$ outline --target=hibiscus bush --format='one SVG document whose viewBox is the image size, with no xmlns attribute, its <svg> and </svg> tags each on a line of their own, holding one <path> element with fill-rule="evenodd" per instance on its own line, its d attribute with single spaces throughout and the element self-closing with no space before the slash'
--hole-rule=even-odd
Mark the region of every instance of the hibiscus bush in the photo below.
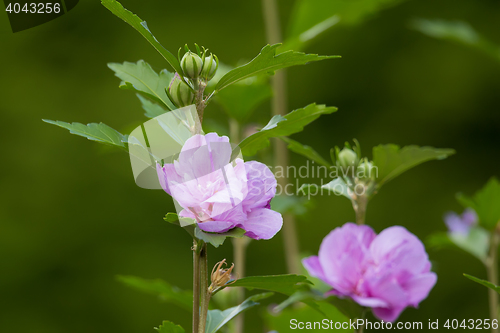
<svg viewBox="0 0 500 333">
<path fill-rule="evenodd" d="M 295 31 L 283 39 L 274 23 L 279 19 L 274 1 L 263 1 L 265 27 L 268 33 L 268 43 L 254 53 L 252 59 L 231 67 L 223 54 L 214 54 L 211 50 L 192 41 L 175 49 L 171 42 L 157 39 L 145 21 L 114 0 L 101 0 L 103 6 L 138 32 L 163 58 L 165 66 L 157 71 L 145 61 L 109 63 L 109 67 L 120 80 L 120 88 L 136 95 L 147 119 L 126 135 L 103 123 L 72 123 L 56 120 L 43 120 L 80 136 L 121 149 L 129 154 L 136 185 L 148 189 L 162 189 L 175 211 L 164 211 L 164 222 L 186 231 L 190 240 L 176 250 L 180 252 L 192 252 L 192 289 L 183 290 L 163 279 L 153 280 L 137 276 L 124 275 L 117 278 L 125 285 L 159 296 L 162 300 L 192 313 L 191 325 L 182 327 L 167 312 L 163 322 L 156 323 L 155 329 L 162 333 L 178 333 L 190 331 L 194 333 L 243 332 L 245 327 L 243 312 L 264 302 L 269 305 L 259 309 L 266 331 L 288 332 L 297 317 L 309 322 L 326 320 L 330 328 L 348 332 L 370 330 L 367 318 L 393 324 L 409 308 L 424 307 L 436 284 L 443 283 L 426 248 L 459 248 L 477 258 L 485 267 L 488 278 L 465 277 L 489 288 L 489 314 L 483 318 L 493 332 L 498 332 L 498 252 L 500 229 L 500 183 L 494 178 L 473 196 L 456 195 L 465 210 L 461 215 L 447 212 L 443 220 L 448 232 L 434 233 L 426 240 L 419 239 L 407 224 L 405 215 L 396 216 L 390 211 L 385 212 L 390 225 L 377 233 L 368 212 L 374 198 L 385 197 L 386 184 L 423 163 L 430 169 L 456 153 L 454 149 L 383 142 L 374 146 L 368 155 L 358 140 L 346 136 L 344 146 L 330 146 L 330 156 L 291 137 L 313 122 L 336 116 L 337 108 L 312 101 L 300 108 L 288 110 L 285 69 L 315 62 L 337 61 L 340 56 L 303 53 L 309 44 L 343 19 L 352 24 L 369 14 L 360 10 L 357 16 L 347 10 L 341 15 L 322 2 L 298 1 Z M 300 247 L 301 233 L 297 231 L 295 219 L 320 209 L 326 200 L 328 205 L 349 203 L 354 214 L 339 226 L 331 222 L 331 216 L 322 216 L 322 221 L 308 221 L 311 230 L 320 223 L 332 231 L 320 233 L 323 240 L 313 246 L 316 254 L 306 253 Z M 247 251 L 280 236 L 284 244 L 284 252 L 265 255 L 282 256 L 284 264 L 281 272 L 273 271 L 254 276 L 245 274 Z M 290 174 L 290 156 L 300 156 L 317 171 L 315 179 L 293 184 Z M 219 256 L 219 247 L 232 248 L 233 261 Z M 264 119 L 261 127 L 247 120 L 255 114 Z M 271 114 L 263 114 L 262 103 L 271 100 Z M 323 82 L 301 82 L 305 85 L 326 85 L 331 78 L 325 77 Z M 418 180 L 420 186 L 436 187 L 425 179 Z M 206 117 L 211 112 L 221 112 L 217 118 Z M 378 11 L 387 5 L 378 4 L 371 9 Z M 296 186 L 296 191 L 287 192 L 288 186 Z M 324 132 L 325 137 L 338 134 Z"/>
</svg>

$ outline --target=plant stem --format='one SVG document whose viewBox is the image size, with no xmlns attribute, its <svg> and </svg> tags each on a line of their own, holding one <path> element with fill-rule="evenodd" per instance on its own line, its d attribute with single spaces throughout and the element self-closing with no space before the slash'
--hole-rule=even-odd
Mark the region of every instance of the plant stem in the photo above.
<svg viewBox="0 0 500 333">
<path fill-rule="evenodd" d="M 353 207 L 355 211 L 356 217 L 356 222 L 359 226 L 365 224 L 366 211 L 368 202 L 368 198 L 364 193 L 363 195 L 357 196 L 355 200 L 352 200 Z"/>
<path fill-rule="evenodd" d="M 199 324 L 200 298 L 200 278 L 199 263 L 200 261 L 199 252 L 197 248 L 197 242 L 198 241 L 194 240 L 193 251 L 193 307 L 192 328 L 192 332 L 197 333 L 198 328 Z"/>
<path fill-rule="evenodd" d="M 300 274 L 300 261 L 298 239 L 296 229 L 294 215 L 287 213 L 284 216 L 283 235 L 286 261 L 287 263 L 288 273 Z M 262 0 L 263 10 L 267 39 L 268 44 L 275 44 L 281 42 L 282 38 L 281 33 L 278 9 L 276 0 Z M 272 98 L 272 109 L 273 115 L 285 115 L 287 111 L 286 73 L 284 70 L 280 70 L 272 77 L 271 81 L 274 94 Z M 275 157 L 274 162 L 275 166 L 287 167 L 289 161 L 288 150 L 284 141 L 280 140 L 274 140 L 273 145 Z M 278 179 L 278 184 L 283 192 L 288 182 L 287 177 L 282 177 Z"/>
<path fill-rule="evenodd" d="M 487 271 L 488 281 L 494 284 L 494 285 L 498 285 L 498 248 L 500 239 L 499 238 L 498 229 L 499 225 L 498 225 L 492 233 L 490 240 L 490 250 L 488 258 L 486 262 L 486 267 Z M 489 297 L 490 319 L 494 320 L 499 318 L 498 313 L 499 294 L 494 290 L 488 288 Z M 494 333 L 498 333 L 500 329 L 496 328 L 496 329 L 492 327 L 491 332 Z"/>
<path fill-rule="evenodd" d="M 232 238 L 233 250 L 233 258 L 235 266 L 234 272 L 238 278 L 242 278 L 245 276 L 246 250 L 249 243 L 249 238 Z M 236 143 L 240 141 L 240 126 L 237 120 L 230 118 L 229 121 L 229 126 L 231 141 Z M 234 318 L 234 333 L 243 333 L 244 329 L 244 313 L 242 313 Z M 245 288 L 236 288 L 237 296 L 237 303 L 240 304 L 244 301 L 245 295 Z"/>
<path fill-rule="evenodd" d="M 363 319 L 364 320 L 366 316 L 367 311 L 364 307 L 361 315 L 361 319 Z M 364 329 L 364 322 L 363 324 L 357 331 L 356 329 L 356 333 L 363 333 Z"/>
<path fill-rule="evenodd" d="M 207 319 L 208 307 L 211 295 L 208 291 L 208 267 L 207 248 L 207 244 L 203 241 L 202 247 L 200 251 L 199 258 L 200 285 L 200 291 L 201 307 L 199 321 L 199 328 L 198 333 L 205 333 L 205 328 Z"/>
</svg>

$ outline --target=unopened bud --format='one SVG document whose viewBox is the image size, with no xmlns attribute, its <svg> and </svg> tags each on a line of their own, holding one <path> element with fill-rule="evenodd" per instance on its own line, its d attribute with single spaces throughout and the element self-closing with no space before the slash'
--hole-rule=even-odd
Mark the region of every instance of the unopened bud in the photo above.
<svg viewBox="0 0 500 333">
<path fill-rule="evenodd" d="M 168 90 L 169 96 L 174 104 L 175 104 L 179 107 L 187 106 L 193 104 L 194 99 L 194 95 L 190 88 L 177 73 L 176 73 L 170 84 Z"/>
<path fill-rule="evenodd" d="M 198 78 L 199 75 L 202 69 L 203 62 L 201 58 L 196 54 L 190 51 L 189 51 L 184 54 L 184 55 L 181 60 L 181 67 L 185 76 L 194 79 Z"/>
<path fill-rule="evenodd" d="M 365 159 L 363 160 L 362 160 L 357 168 L 356 172 L 359 179 L 368 179 L 372 178 L 373 175 L 374 177 L 374 167 L 372 163 Z"/>
<path fill-rule="evenodd" d="M 357 160 L 358 158 L 356 153 L 352 150 L 348 148 L 344 148 L 339 152 L 338 156 L 338 160 L 339 164 L 342 168 L 346 168 L 353 167 L 357 164 Z"/>
<path fill-rule="evenodd" d="M 201 73 L 201 77 L 205 78 L 207 81 L 211 80 L 214 76 L 218 68 L 218 62 L 217 57 L 212 54 L 209 56 L 205 57 L 204 63 L 203 66 Z"/>
</svg>

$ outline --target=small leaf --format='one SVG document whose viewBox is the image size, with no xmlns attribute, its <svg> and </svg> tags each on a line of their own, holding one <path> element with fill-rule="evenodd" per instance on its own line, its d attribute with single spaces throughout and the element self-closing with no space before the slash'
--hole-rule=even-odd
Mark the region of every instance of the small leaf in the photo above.
<svg viewBox="0 0 500 333">
<path fill-rule="evenodd" d="M 156 328 L 154 329 L 160 333 L 185 333 L 185 331 L 181 326 L 173 324 L 172 322 L 168 321 L 163 321 L 162 325 L 158 328 Z"/>
<path fill-rule="evenodd" d="M 462 194 L 458 194 L 457 198 L 464 207 L 474 209 L 478 215 L 479 219 L 479 223 L 489 230 L 493 229 L 500 221 L 500 182 L 493 176 L 483 188 L 476 192 L 472 199 Z"/>
<path fill-rule="evenodd" d="M 217 94 L 214 100 L 221 105 L 226 113 L 232 118 L 237 120 L 238 122 L 243 123 L 247 120 L 255 109 L 264 101 L 271 97 L 272 93 L 271 87 L 267 84 L 259 82 L 253 82 L 248 84 L 244 83 L 233 85 Z"/>
<path fill-rule="evenodd" d="M 474 48 L 492 57 L 498 61 L 500 61 L 500 46 L 488 40 L 483 36 L 482 36 L 472 27 L 467 22 L 459 21 L 449 21 L 437 19 L 435 20 L 421 19 L 417 19 L 411 22 L 411 27 L 420 32 L 431 37 L 456 42 L 463 45 Z"/>
<path fill-rule="evenodd" d="M 285 115 L 284 117 L 279 115 L 274 116 L 266 126 L 260 131 L 244 139 L 238 146 L 242 153 L 247 156 L 252 156 L 258 151 L 268 146 L 269 146 L 269 139 L 273 137 L 286 136 L 302 131 L 304 127 L 324 114 L 330 114 L 338 110 L 334 107 L 327 107 L 324 105 L 311 104 L 303 108 L 295 110 Z"/>
<path fill-rule="evenodd" d="M 489 247 L 490 236 L 489 232 L 480 227 L 475 227 L 470 230 L 469 235 L 453 234 L 442 232 L 435 233 L 429 236 L 427 240 L 427 244 L 432 247 L 438 248 L 447 247 L 457 247 L 471 254 L 483 262 L 487 259 Z"/>
<path fill-rule="evenodd" d="M 238 238 L 244 237 L 246 230 L 239 228 L 234 228 L 224 233 L 209 233 L 203 231 L 197 226 L 195 229 L 195 238 L 205 241 L 204 242 L 212 244 L 216 248 L 223 244 L 227 237 Z"/>
<path fill-rule="evenodd" d="M 287 137 L 279 137 L 288 144 L 287 148 L 294 152 L 299 154 L 327 168 L 331 168 L 331 164 L 329 163 L 319 154 L 312 148 L 310 146 L 304 145 Z"/>
<path fill-rule="evenodd" d="M 153 70 L 149 64 L 140 59 L 137 63 L 125 62 L 123 64 L 117 63 L 109 63 L 108 67 L 115 72 L 115 75 L 122 80 L 120 87 L 121 89 L 132 90 L 159 103 L 170 110 L 177 109 L 170 100 L 165 92 L 174 76 L 174 74 L 167 71 L 163 70 L 158 74 Z"/>
<path fill-rule="evenodd" d="M 350 200 L 352 200 L 351 194 L 350 196 L 351 191 L 348 186 L 342 178 L 338 177 L 327 184 L 323 185 L 320 187 L 315 184 L 304 184 L 298 189 L 297 193 L 299 194 L 311 196 L 312 195 L 314 196 L 319 194 L 323 194 L 322 190 L 326 190 L 338 196 L 343 196 Z"/>
<path fill-rule="evenodd" d="M 287 51 L 276 55 L 277 48 L 282 44 L 274 44 L 263 47 L 260 54 L 256 56 L 253 60 L 246 64 L 230 71 L 221 78 L 215 87 L 215 91 L 219 91 L 234 83 L 258 74 L 274 72 L 277 70 L 288 67 L 298 65 L 303 65 L 309 62 L 322 60 L 326 59 L 337 58 L 340 56 L 319 56 L 315 54 L 306 54 L 301 52 Z"/>
<path fill-rule="evenodd" d="M 178 59 L 171 53 L 162 46 L 153 35 L 149 29 L 145 21 L 141 19 L 136 15 L 124 8 L 118 1 L 114 0 L 101 0 L 102 4 L 115 15 L 130 25 L 140 33 L 143 37 L 147 39 L 150 44 L 160 53 L 176 72 L 183 73 L 179 63 Z"/>
<path fill-rule="evenodd" d="M 267 290 L 269 291 L 278 292 L 286 295 L 290 295 L 299 289 L 306 285 L 312 283 L 304 276 L 300 275 L 288 274 L 283 275 L 257 276 L 247 277 L 237 280 L 233 283 L 228 286 L 231 287 L 244 287 L 250 290 L 255 289 Z"/>
<path fill-rule="evenodd" d="M 455 153 L 454 149 L 439 149 L 431 147 L 406 146 L 402 148 L 393 144 L 388 144 L 384 145 L 380 145 L 373 148 L 373 161 L 376 168 L 378 186 L 381 186 L 404 172 L 424 162 L 432 160 L 441 160 Z"/>
<path fill-rule="evenodd" d="M 68 129 L 70 133 L 88 138 L 89 140 L 96 141 L 107 144 L 112 145 L 118 146 L 122 148 L 126 149 L 127 136 L 120 133 L 107 125 L 103 123 L 91 123 L 87 124 L 87 125 L 75 122 L 71 123 L 68 123 L 60 121 L 47 120 L 43 119 L 44 122 Z"/>
<path fill-rule="evenodd" d="M 500 294 L 500 286 L 496 286 L 496 285 L 488 281 L 482 280 L 473 276 L 466 274 L 464 274 L 465 277 L 488 288 L 493 290 Z"/>
<path fill-rule="evenodd" d="M 176 287 L 171 285 L 165 281 L 159 279 L 149 280 L 133 276 L 118 276 L 117 279 L 121 282 L 128 286 L 146 293 L 158 296 L 163 301 L 175 304 L 184 309 L 191 312 L 192 308 L 193 296 L 192 291 L 183 291 Z"/>
<path fill-rule="evenodd" d="M 311 201 L 309 201 L 304 198 L 299 197 L 292 195 L 278 195 L 273 198 L 271 202 L 271 209 L 278 212 L 282 214 L 289 213 L 296 215 L 302 215 L 306 214 L 309 210 L 311 205 Z"/>
<path fill-rule="evenodd" d="M 254 295 L 248 298 L 242 303 L 240 305 L 227 309 L 223 311 L 219 310 L 208 310 L 207 322 L 205 332 L 208 333 L 213 333 L 217 332 L 220 328 L 237 315 L 242 312 L 246 310 L 259 304 L 257 301 L 263 299 L 268 298 L 274 294 L 271 292 Z"/>
</svg>

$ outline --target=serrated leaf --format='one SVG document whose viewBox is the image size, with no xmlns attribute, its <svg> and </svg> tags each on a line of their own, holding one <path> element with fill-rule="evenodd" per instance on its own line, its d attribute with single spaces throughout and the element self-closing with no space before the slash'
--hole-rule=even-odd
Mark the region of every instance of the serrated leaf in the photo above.
<svg viewBox="0 0 500 333">
<path fill-rule="evenodd" d="M 232 118 L 237 120 L 238 122 L 243 123 L 247 120 L 255 109 L 264 101 L 271 97 L 272 93 L 271 87 L 267 84 L 262 83 L 241 84 L 235 84 L 222 91 L 217 94 L 214 100 L 223 107 L 224 111 Z"/>
<path fill-rule="evenodd" d="M 324 158 L 311 147 L 300 143 L 287 137 L 279 137 L 288 144 L 287 148 L 294 152 L 299 154 L 319 164 L 328 168 L 331 167 L 331 164 L 327 162 Z"/>
<path fill-rule="evenodd" d="M 277 48 L 282 44 L 275 44 L 273 45 L 267 45 L 263 47 L 259 55 L 256 56 L 253 60 L 246 64 L 230 71 L 221 78 L 215 87 L 215 91 L 219 91 L 232 84 L 258 74 L 273 72 L 280 69 L 298 65 L 303 65 L 309 62 L 334 58 L 338 58 L 338 56 L 321 56 L 314 54 L 306 54 L 301 52 L 287 51 L 276 55 Z"/>
<path fill-rule="evenodd" d="M 173 324 L 172 322 L 168 321 L 163 321 L 162 325 L 158 328 L 156 328 L 154 329 L 160 333 L 185 333 L 185 331 L 181 326 Z"/>
<path fill-rule="evenodd" d="M 145 116 L 149 118 L 154 118 L 168 112 L 168 111 L 161 106 L 155 103 L 154 103 L 138 94 L 137 95 L 137 96 L 141 102 L 142 106 L 142 107 L 145 111 Z"/>
<path fill-rule="evenodd" d="M 170 100 L 165 92 L 174 76 L 174 74 L 167 71 L 163 70 L 158 74 L 153 70 L 149 64 L 140 59 L 137 63 L 125 62 L 123 64 L 117 63 L 109 63 L 108 67 L 115 72 L 115 75 L 122 80 L 120 87 L 121 89 L 132 90 L 159 103 L 170 110 L 174 110 L 177 108 Z"/>
<path fill-rule="evenodd" d="M 258 132 L 244 139 L 238 146 L 242 153 L 247 156 L 251 156 L 261 149 L 269 146 L 269 139 L 274 137 L 287 136 L 302 131 L 304 127 L 324 114 L 330 114 L 338 110 L 334 107 L 327 107 L 324 105 L 311 104 L 303 108 L 295 110 L 285 115 L 284 117 L 279 115 L 274 116 L 264 128 Z"/>
<path fill-rule="evenodd" d="M 466 208 L 473 208 L 479 217 L 479 223 L 488 229 L 493 229 L 500 221 L 500 182 L 493 176 L 483 188 L 476 192 L 473 197 L 468 197 L 462 194 L 458 194 L 457 198 L 462 205 Z"/>
<path fill-rule="evenodd" d="M 88 138 L 90 140 L 99 142 L 120 147 L 126 149 L 127 136 L 120 133 L 114 129 L 103 123 L 91 123 L 87 124 L 87 125 L 75 122 L 71 123 L 68 123 L 60 121 L 47 120 L 43 119 L 44 122 L 58 126 L 69 130 L 71 134 L 73 134 Z"/>
<path fill-rule="evenodd" d="M 338 196 L 343 196 L 350 200 L 352 200 L 351 194 L 350 190 L 348 186 L 342 178 L 338 177 L 327 184 L 323 185 L 320 187 L 315 184 L 304 184 L 298 189 L 297 193 L 299 194 L 311 196 L 309 195 L 317 195 L 319 191 L 322 195 L 324 189 L 325 190 L 331 192 Z M 314 193 L 313 191 L 314 188 Z"/>
<path fill-rule="evenodd" d="M 306 285 L 311 284 L 305 276 L 292 274 L 287 274 L 283 275 L 257 276 L 247 277 L 237 280 L 233 283 L 228 286 L 231 287 L 244 287 L 250 290 L 254 289 L 258 289 L 271 291 L 281 293 L 286 295 L 290 295 Z"/>
<path fill-rule="evenodd" d="M 454 149 L 439 149 L 431 147 L 407 146 L 400 148 L 399 146 L 392 144 L 388 144 L 384 145 L 380 145 L 373 148 L 373 160 L 374 164 L 377 168 L 377 180 L 378 186 L 380 186 L 396 177 L 406 171 L 424 162 L 432 160 L 441 160 L 455 153 Z"/>
<path fill-rule="evenodd" d="M 464 274 L 465 277 L 488 288 L 493 290 L 500 294 L 500 286 L 498 286 L 488 281 L 483 280 L 467 274 Z"/>
<path fill-rule="evenodd" d="M 205 330 L 206 333 L 215 333 L 221 328 L 229 321 L 237 315 L 242 312 L 246 310 L 259 304 L 257 301 L 267 298 L 274 294 L 270 292 L 255 295 L 248 298 L 242 303 L 240 305 L 227 309 L 223 311 L 219 310 L 208 310 L 206 329 Z"/>
<path fill-rule="evenodd" d="M 185 291 L 171 285 L 167 282 L 159 279 L 150 280 L 132 276 L 118 276 L 117 280 L 128 286 L 146 293 L 158 296 L 163 301 L 172 303 L 188 311 L 192 311 L 193 296 L 192 291 Z"/>
<path fill-rule="evenodd" d="M 441 232 L 432 234 L 427 240 L 427 244 L 432 247 L 440 248 L 445 247 L 455 246 L 471 254 L 483 262 L 485 262 L 488 256 L 490 237 L 490 233 L 482 228 L 478 227 L 475 227 L 470 229 L 469 235 L 452 234 Z"/>
<path fill-rule="evenodd" d="M 130 25 L 140 33 L 165 59 L 172 67 L 177 73 L 183 73 L 177 58 L 160 44 L 151 32 L 148 27 L 145 21 L 144 21 L 136 15 L 124 8 L 118 1 L 112 0 L 101 0 L 102 4 L 115 15 Z"/>
<path fill-rule="evenodd" d="M 483 36 L 482 36 L 471 26 L 467 22 L 459 21 L 450 21 L 438 19 L 433 20 L 425 19 L 416 19 L 411 22 L 411 27 L 416 30 L 431 37 L 455 42 L 478 50 L 500 61 L 500 46 L 488 40 Z"/>
</svg>

